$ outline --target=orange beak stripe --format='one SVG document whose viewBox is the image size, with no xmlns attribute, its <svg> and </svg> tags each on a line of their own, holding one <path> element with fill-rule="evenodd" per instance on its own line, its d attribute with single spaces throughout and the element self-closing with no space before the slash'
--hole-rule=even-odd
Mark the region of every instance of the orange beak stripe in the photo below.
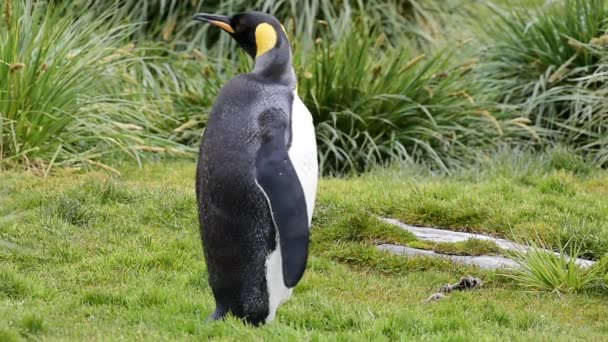
<svg viewBox="0 0 608 342">
<path fill-rule="evenodd" d="M 229 33 L 234 34 L 235 32 L 235 30 L 228 24 L 224 22 L 215 20 L 211 20 L 208 22 L 220 28 Z"/>
</svg>

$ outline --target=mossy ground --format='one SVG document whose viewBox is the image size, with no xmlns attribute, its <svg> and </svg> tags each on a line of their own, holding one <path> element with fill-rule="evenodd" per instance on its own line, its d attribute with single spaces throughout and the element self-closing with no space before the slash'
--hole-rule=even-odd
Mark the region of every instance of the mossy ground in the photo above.
<svg viewBox="0 0 608 342">
<path fill-rule="evenodd" d="M 213 323 L 203 321 L 213 311 L 213 301 L 207 280 L 199 235 L 193 186 L 194 164 L 183 162 L 149 164 L 141 170 L 131 166 L 121 167 L 122 177 L 113 177 L 101 172 L 73 173 L 62 171 L 46 179 L 25 173 L 0 172 L 0 341 L 29 339 L 56 340 L 256 340 L 499 340 L 602 340 L 608 336 L 607 297 L 599 291 L 559 296 L 549 293 L 529 293 L 495 273 L 453 264 L 443 260 L 394 256 L 376 251 L 374 244 L 384 242 L 417 244 L 413 236 L 376 219 L 376 215 L 391 216 L 408 222 L 511 237 L 537 235 L 550 244 L 576 237 L 585 243 L 585 255 L 597 259 L 608 252 L 608 173 L 600 171 L 568 169 L 549 163 L 531 162 L 534 167 L 514 169 L 499 162 L 475 172 L 463 172 L 448 178 L 412 168 L 381 170 L 359 178 L 323 180 L 320 185 L 308 269 L 290 301 L 280 308 L 276 322 L 260 328 L 251 328 L 234 319 Z M 424 300 L 442 285 L 455 282 L 466 273 L 481 277 L 486 284 L 481 290 L 454 294 L 434 304 Z M 458 253 L 484 247 L 465 245 L 454 247 Z"/>
</svg>

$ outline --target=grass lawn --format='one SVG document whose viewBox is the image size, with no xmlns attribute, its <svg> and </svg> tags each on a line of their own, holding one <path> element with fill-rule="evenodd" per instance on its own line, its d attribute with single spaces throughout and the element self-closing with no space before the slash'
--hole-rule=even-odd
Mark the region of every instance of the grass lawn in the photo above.
<svg viewBox="0 0 608 342">
<path fill-rule="evenodd" d="M 321 182 L 313 229 L 311 255 L 306 273 L 290 301 L 280 308 L 274 323 L 255 329 L 234 319 L 206 324 L 204 320 L 213 310 L 213 301 L 207 280 L 198 229 L 194 191 L 194 163 L 178 162 L 149 164 L 140 170 L 132 166 L 121 167 L 122 176 L 114 177 L 102 172 L 72 173 L 63 170 L 46 179 L 24 173 L 0 172 L 0 341 L 39 340 L 217 340 L 238 341 L 261 340 L 451 340 L 455 341 L 512 340 L 606 340 L 608 335 L 608 297 L 599 291 L 563 295 L 528 292 L 496 273 L 453 264 L 443 260 L 398 257 L 376 251 L 373 244 L 383 242 L 419 244 L 411 235 L 377 221 L 376 215 L 390 216 L 412 224 L 423 224 L 514 238 L 537 235 L 554 246 L 574 236 L 584 244 L 583 255 L 597 260 L 608 252 L 608 173 L 590 169 L 559 154 L 544 158 L 514 157 L 500 158 L 480 167 L 481 172 L 464 171 L 450 177 L 433 175 L 415 167 L 377 171 L 362 177 L 347 179 L 326 179 Z M 455 282 L 465 274 L 480 276 L 486 285 L 478 291 L 452 293 L 445 300 L 429 303 L 424 301 L 442 285 Z"/>
</svg>

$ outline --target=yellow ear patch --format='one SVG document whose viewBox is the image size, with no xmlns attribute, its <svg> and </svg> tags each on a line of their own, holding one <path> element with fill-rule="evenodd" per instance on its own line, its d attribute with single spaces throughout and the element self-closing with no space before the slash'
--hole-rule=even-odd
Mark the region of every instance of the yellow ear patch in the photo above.
<svg viewBox="0 0 608 342">
<path fill-rule="evenodd" d="M 257 50 L 256 53 L 256 58 L 264 54 L 270 50 L 275 47 L 278 38 L 277 33 L 273 26 L 267 23 L 261 23 L 256 27 L 255 34 Z"/>
</svg>

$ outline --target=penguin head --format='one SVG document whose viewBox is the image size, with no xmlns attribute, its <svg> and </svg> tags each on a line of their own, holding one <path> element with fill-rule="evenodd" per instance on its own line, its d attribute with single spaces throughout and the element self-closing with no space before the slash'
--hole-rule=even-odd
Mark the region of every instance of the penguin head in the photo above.
<svg viewBox="0 0 608 342">
<path fill-rule="evenodd" d="M 283 27 L 277 19 L 269 14 L 258 12 L 247 12 L 229 16 L 201 13 L 193 15 L 193 20 L 206 22 L 218 27 L 230 34 L 237 42 L 252 58 L 257 59 L 269 53 L 280 51 L 284 54 L 286 49 L 291 53 L 287 36 Z"/>
</svg>

